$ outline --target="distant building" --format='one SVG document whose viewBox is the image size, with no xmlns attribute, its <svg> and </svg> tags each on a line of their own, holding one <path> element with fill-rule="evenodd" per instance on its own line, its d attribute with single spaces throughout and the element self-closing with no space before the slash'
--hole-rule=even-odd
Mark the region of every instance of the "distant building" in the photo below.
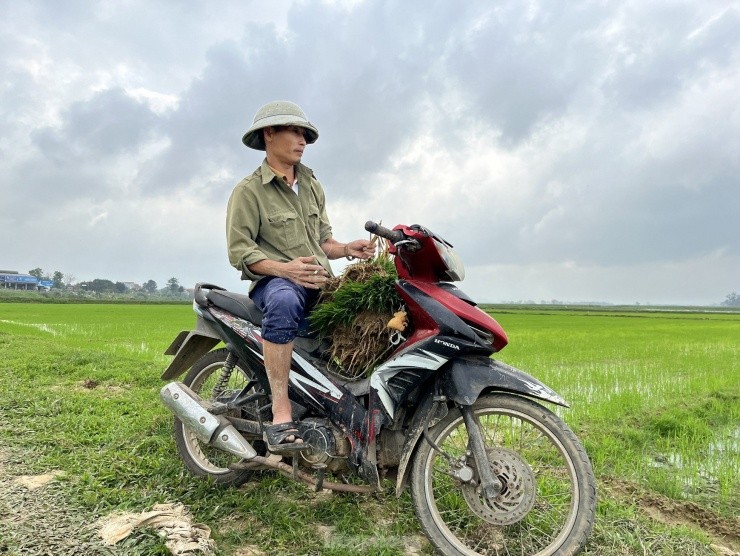
<svg viewBox="0 0 740 556">
<path fill-rule="evenodd" d="M 16 271 L 0 270 L 0 288 L 23 290 L 35 290 L 40 288 L 39 280 L 35 277 L 27 274 L 22 274 Z"/>
<path fill-rule="evenodd" d="M 131 282 L 123 282 L 127 289 L 133 291 L 138 291 L 142 289 L 142 286 L 137 283 Z"/>
</svg>

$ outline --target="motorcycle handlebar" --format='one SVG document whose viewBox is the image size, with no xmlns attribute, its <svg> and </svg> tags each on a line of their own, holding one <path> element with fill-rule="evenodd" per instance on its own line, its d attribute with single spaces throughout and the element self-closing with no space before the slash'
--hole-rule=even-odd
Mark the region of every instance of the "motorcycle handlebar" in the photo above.
<svg viewBox="0 0 740 556">
<path fill-rule="evenodd" d="M 399 230 L 391 230 L 379 224 L 372 221 L 367 221 L 364 226 L 366 231 L 388 240 L 394 244 L 405 239 L 406 236 Z"/>
</svg>

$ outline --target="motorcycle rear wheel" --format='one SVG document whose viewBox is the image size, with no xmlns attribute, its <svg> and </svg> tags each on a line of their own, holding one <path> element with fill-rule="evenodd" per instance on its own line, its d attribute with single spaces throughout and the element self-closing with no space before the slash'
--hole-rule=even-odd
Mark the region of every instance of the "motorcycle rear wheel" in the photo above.
<svg viewBox="0 0 740 556">
<path fill-rule="evenodd" d="M 216 483 L 238 486 L 249 480 L 255 470 L 263 469 L 256 464 L 251 470 L 230 470 L 227 465 L 241 461 L 238 457 L 200 441 L 192 430 L 175 417 L 174 422 L 174 435 L 178 452 L 184 464 L 193 475 L 212 478 Z M 219 381 L 226 359 L 229 354 L 228 349 L 222 348 L 207 353 L 196 362 L 182 381 L 204 400 L 214 401 L 215 397 L 214 388 Z M 252 373 L 238 363 L 233 370 L 223 391 L 227 396 L 230 392 L 237 393 L 252 379 Z M 245 437 L 261 455 L 265 452 L 261 437 L 251 437 L 245 433 Z M 256 415 L 247 415 L 241 410 L 229 415 L 249 419 L 256 418 Z"/>
<path fill-rule="evenodd" d="M 429 431 L 431 439 L 444 455 L 422 438 L 413 462 L 411 481 L 412 498 L 417 516 L 428 538 L 442 554 L 467 556 L 517 554 L 537 556 L 574 555 L 582 550 L 593 526 L 596 504 L 596 483 L 588 457 L 574 434 L 558 416 L 531 400 L 511 395 L 494 394 L 481 397 L 473 406 L 473 412 L 480 425 L 490 466 L 503 487 L 493 502 L 486 499 L 478 485 L 478 472 L 468 441 L 468 436 L 461 412 L 456 407 Z"/>
</svg>

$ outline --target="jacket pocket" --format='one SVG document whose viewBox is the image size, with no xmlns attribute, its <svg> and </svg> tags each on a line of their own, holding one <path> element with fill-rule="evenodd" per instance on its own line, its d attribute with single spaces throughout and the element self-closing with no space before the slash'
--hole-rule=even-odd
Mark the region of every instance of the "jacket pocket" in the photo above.
<svg viewBox="0 0 740 556">
<path fill-rule="evenodd" d="M 279 212 L 268 215 L 267 219 L 270 226 L 270 236 L 274 239 L 271 242 L 286 249 L 291 249 L 301 244 L 300 223 L 298 217 L 294 212 Z"/>
</svg>

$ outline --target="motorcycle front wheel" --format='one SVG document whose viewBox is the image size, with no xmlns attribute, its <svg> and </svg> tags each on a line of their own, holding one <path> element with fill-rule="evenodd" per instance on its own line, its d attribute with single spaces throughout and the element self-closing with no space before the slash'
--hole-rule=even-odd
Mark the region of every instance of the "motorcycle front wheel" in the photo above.
<svg viewBox="0 0 740 556">
<path fill-rule="evenodd" d="M 421 439 L 412 465 L 411 490 L 416 514 L 428 538 L 441 553 L 447 555 L 516 555 L 539 556 L 574 555 L 583 548 L 593 526 L 596 504 L 596 483 L 588 457 L 574 434 L 558 416 L 531 400 L 507 394 L 494 394 L 480 397 L 473 406 L 473 412 L 482 432 L 488 464 L 503 488 L 494 498 L 487 498 L 479 485 L 479 477 L 462 414 L 457 408 L 451 409 L 447 416 L 429 430 L 429 440 Z"/>
<path fill-rule="evenodd" d="M 231 470 L 228 466 L 241 460 L 238 457 L 202 442 L 192 430 L 175 417 L 174 422 L 174 434 L 178 452 L 184 464 L 193 475 L 212 478 L 217 483 L 237 486 L 249 480 L 254 470 L 263 469 L 257 463 L 250 470 Z M 222 348 L 207 353 L 194 364 L 182 382 L 206 401 L 214 401 L 218 399 L 222 401 L 239 393 L 252 378 L 252 373 L 238 363 L 230 373 L 224 371 L 224 365 L 229 354 L 228 349 Z M 265 455 L 264 444 L 261 437 L 251 437 L 245 433 L 245 438 L 250 442 L 260 455 Z M 227 415 L 248 419 L 256 419 L 256 413 L 250 414 L 249 410 L 238 410 Z"/>
</svg>

